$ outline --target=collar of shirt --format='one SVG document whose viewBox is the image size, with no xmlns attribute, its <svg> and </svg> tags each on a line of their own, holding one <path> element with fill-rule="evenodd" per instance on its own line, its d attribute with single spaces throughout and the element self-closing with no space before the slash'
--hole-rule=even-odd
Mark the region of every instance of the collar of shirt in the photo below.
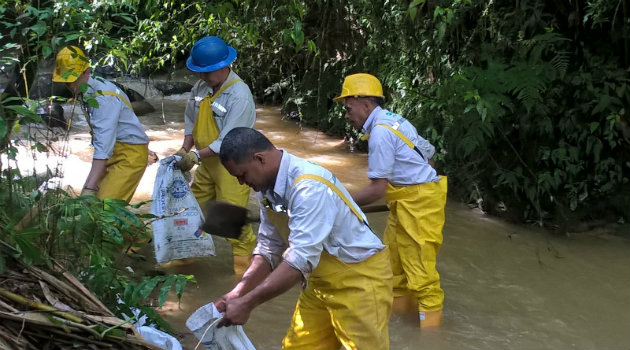
<svg viewBox="0 0 630 350">
<path fill-rule="evenodd" d="M 372 128 L 374 127 L 374 123 L 376 116 L 383 109 L 379 106 L 377 106 L 374 109 L 370 114 L 366 120 L 363 126 L 363 133 L 367 135 L 371 133 Z"/>
<path fill-rule="evenodd" d="M 230 72 L 227 77 L 225 81 L 221 85 L 217 91 L 219 90 L 228 83 L 233 80 L 239 78 L 234 71 L 230 69 Z M 211 88 L 213 87 L 208 86 L 210 96 L 213 96 L 214 94 L 214 90 Z M 223 94 L 227 92 L 227 91 L 231 89 L 229 88 L 224 91 L 223 90 Z"/>
<path fill-rule="evenodd" d="M 86 90 L 86 94 L 95 94 L 97 91 L 97 85 L 99 85 L 100 81 L 98 81 L 94 78 L 91 76 L 90 76 L 87 81 L 88 86 Z"/>
<path fill-rule="evenodd" d="M 264 191 L 264 195 L 275 204 L 277 204 L 285 197 L 287 189 L 287 185 L 288 171 L 290 163 L 290 157 L 287 151 L 282 150 L 282 156 L 279 168 L 274 185 L 273 189 L 269 189 Z"/>
</svg>

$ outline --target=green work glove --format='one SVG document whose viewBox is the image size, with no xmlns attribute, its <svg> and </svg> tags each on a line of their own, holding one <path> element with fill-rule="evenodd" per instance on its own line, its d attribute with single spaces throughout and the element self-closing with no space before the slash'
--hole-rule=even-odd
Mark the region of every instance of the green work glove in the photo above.
<svg viewBox="0 0 630 350">
<path fill-rule="evenodd" d="M 200 163 L 200 158 L 197 152 L 198 151 L 190 151 L 184 155 L 180 161 L 175 164 L 177 168 L 179 168 L 182 172 L 186 172 L 192 170 L 193 166 Z"/>
<path fill-rule="evenodd" d="M 182 157 L 183 157 L 188 153 L 184 147 L 181 148 L 174 154 L 179 156 Z"/>
<path fill-rule="evenodd" d="M 80 194 L 82 196 L 97 196 L 97 190 L 87 188 L 83 188 Z"/>
</svg>

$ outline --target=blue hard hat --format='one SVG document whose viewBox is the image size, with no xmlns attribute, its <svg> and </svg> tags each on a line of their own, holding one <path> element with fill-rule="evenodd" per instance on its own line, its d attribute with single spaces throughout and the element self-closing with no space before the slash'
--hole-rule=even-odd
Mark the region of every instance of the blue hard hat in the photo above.
<svg viewBox="0 0 630 350">
<path fill-rule="evenodd" d="M 237 53 L 233 47 L 227 45 L 221 38 L 214 36 L 206 36 L 195 43 L 190 55 L 186 62 L 187 68 L 194 72 L 210 72 L 215 71 L 227 66 L 235 60 Z"/>
</svg>

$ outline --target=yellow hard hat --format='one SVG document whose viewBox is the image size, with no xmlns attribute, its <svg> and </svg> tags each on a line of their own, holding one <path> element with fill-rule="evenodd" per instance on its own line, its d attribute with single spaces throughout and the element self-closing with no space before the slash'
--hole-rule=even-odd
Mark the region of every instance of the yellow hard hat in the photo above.
<svg viewBox="0 0 630 350">
<path fill-rule="evenodd" d="M 347 97 L 377 97 L 384 98 L 381 83 L 375 76 L 364 73 L 359 73 L 357 74 L 349 75 L 344 80 L 341 94 L 333 99 L 336 103 Z"/>
<path fill-rule="evenodd" d="M 83 51 L 79 48 L 75 46 L 66 46 L 56 55 L 56 65 L 53 73 L 52 80 L 55 82 L 64 82 L 68 83 L 76 81 L 79 76 L 89 67 L 89 60 Z"/>
</svg>

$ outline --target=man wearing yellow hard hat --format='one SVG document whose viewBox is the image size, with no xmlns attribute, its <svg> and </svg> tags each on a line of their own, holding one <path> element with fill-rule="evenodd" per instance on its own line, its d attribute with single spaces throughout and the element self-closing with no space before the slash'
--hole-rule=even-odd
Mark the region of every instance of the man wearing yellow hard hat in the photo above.
<svg viewBox="0 0 630 350">
<path fill-rule="evenodd" d="M 223 138 L 233 127 L 254 127 L 256 115 L 255 104 L 249 86 L 229 67 L 236 58 L 238 52 L 217 36 L 206 36 L 197 41 L 194 45 L 186 63 L 188 70 L 198 73 L 200 80 L 193 86 L 185 112 L 185 136 L 182 147 L 176 154 L 183 158 L 175 165 L 185 172 L 197 165 L 191 190 L 202 209 L 209 200 L 222 201 L 246 207 L 249 199 L 250 189 L 246 186 L 238 183 L 237 179 L 230 175 L 219 161 L 218 156 Z M 256 238 L 250 225 L 246 225 L 239 239 L 227 239 L 232 247 L 234 272 L 241 275 L 250 263 L 252 251 L 256 244 Z"/>
<path fill-rule="evenodd" d="M 389 349 L 388 325 L 392 306 L 392 273 L 387 249 L 370 227 L 364 214 L 353 201 L 341 182 L 327 169 L 277 148 L 260 132 L 251 128 L 235 128 L 226 135 L 220 150 L 220 159 L 230 173 L 259 193 L 261 223 L 258 232 L 258 240 L 252 263 L 238 284 L 230 291 L 214 303 L 219 311 L 225 312 L 218 326 L 242 325 L 246 323 L 252 310 L 259 305 L 285 292 L 299 282 L 303 288 L 296 305 L 291 324 L 282 343 L 282 349 Z"/>
<path fill-rule="evenodd" d="M 91 168 L 80 195 L 94 195 L 101 199 L 110 198 L 130 201 L 143 175 L 147 165 L 149 140 L 132 107 L 126 94 L 115 85 L 104 79 L 91 77 L 90 62 L 84 52 L 76 46 L 67 46 L 56 55 L 56 65 L 51 79 L 55 82 L 62 82 L 73 92 L 76 98 L 80 101 L 91 131 L 94 150 Z M 87 104 L 88 99 L 94 99 L 98 105 Z"/>
<path fill-rule="evenodd" d="M 341 94 L 333 100 L 344 103 L 345 117 L 353 127 L 363 132 L 368 141 L 368 176 L 371 182 L 352 197 L 359 206 L 365 205 L 384 197 L 390 211 L 384 235 L 384 243 L 389 246 L 394 280 L 395 305 L 409 296 L 417 300 L 418 306 L 419 323 L 421 328 L 437 326 L 441 323 L 444 295 L 436 265 L 436 258 L 442 243 L 442 229 L 444 224 L 447 187 L 447 177 L 438 175 L 432 166 L 435 149 L 428 141 L 418 135 L 416 128 L 403 117 L 382 108 L 384 96 L 380 81 L 373 75 L 361 73 L 347 76 L 343 83 Z"/>
</svg>

